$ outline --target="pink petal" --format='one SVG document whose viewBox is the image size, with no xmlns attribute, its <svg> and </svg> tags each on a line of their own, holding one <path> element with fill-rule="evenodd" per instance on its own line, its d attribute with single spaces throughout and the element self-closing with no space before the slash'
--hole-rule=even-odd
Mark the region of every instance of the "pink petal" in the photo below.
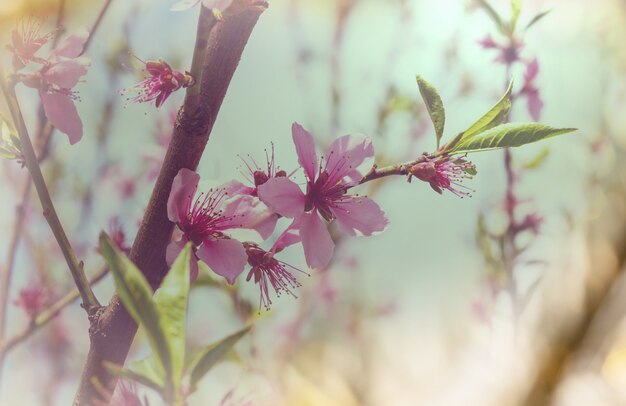
<svg viewBox="0 0 626 406">
<path fill-rule="evenodd" d="M 220 239 L 216 240 L 210 240 L 204 241 L 197 252 L 197 256 L 204 262 L 217 274 L 223 276 L 232 285 L 238 276 L 243 272 L 244 267 L 247 262 L 247 256 L 244 248 L 240 241 L 232 239 Z"/>
<path fill-rule="evenodd" d="M 200 0 L 181 0 L 173 5 L 170 9 L 172 11 L 183 11 L 191 8 L 200 3 Z"/>
<path fill-rule="evenodd" d="M 222 186 L 226 192 L 229 196 L 242 195 L 253 195 L 254 188 L 245 185 L 238 181 L 234 180 L 226 183 Z"/>
<path fill-rule="evenodd" d="M 292 128 L 292 136 L 298 157 L 298 161 L 304 170 L 307 177 L 312 180 L 315 179 L 315 176 L 317 169 L 318 162 L 316 153 L 314 140 L 310 133 L 304 129 L 299 123 L 293 123 Z"/>
<path fill-rule="evenodd" d="M 77 84 L 81 77 L 87 73 L 87 68 L 89 65 L 89 60 L 86 58 L 79 58 L 77 59 L 71 59 L 65 60 L 55 63 L 43 71 L 42 75 L 48 84 L 52 84 L 65 89 L 71 89 Z"/>
<path fill-rule="evenodd" d="M 543 103 L 539 95 L 539 90 L 534 90 L 527 93 L 527 108 L 529 113 L 534 121 L 539 121 L 541 113 L 543 107 Z"/>
<path fill-rule="evenodd" d="M 79 57 L 83 53 L 84 45 L 90 33 L 84 28 L 78 32 L 74 34 L 69 36 L 65 39 L 52 51 L 51 56 L 70 58 L 75 58 Z"/>
<path fill-rule="evenodd" d="M 299 186 L 292 181 L 285 177 L 270 178 L 267 182 L 257 188 L 258 190 L 259 199 L 275 212 L 283 216 L 291 218 L 297 217 L 304 211 L 305 197 Z"/>
<path fill-rule="evenodd" d="M 354 236 L 358 232 L 363 235 L 368 236 L 374 233 L 383 231 L 388 223 L 384 213 L 374 201 L 365 197 L 355 197 L 344 202 L 337 203 L 334 212 L 336 215 L 336 220 L 341 228 L 350 235 Z"/>
<path fill-rule="evenodd" d="M 260 236 L 265 240 L 270 237 L 273 233 L 276 227 L 277 222 L 279 217 L 278 215 L 268 210 L 268 215 L 257 222 L 252 228 L 259 233 Z"/>
<path fill-rule="evenodd" d="M 168 219 L 175 223 L 180 223 L 187 215 L 189 213 L 191 202 L 197 190 L 197 188 L 200 177 L 197 173 L 186 168 L 182 168 L 178 173 L 172 182 L 172 186 L 167 205 L 168 215 Z"/>
<path fill-rule="evenodd" d="M 257 231 L 263 239 L 267 238 L 273 233 L 278 217 L 274 212 L 269 209 L 258 199 L 251 196 L 243 195 L 239 195 L 225 203 L 222 216 L 226 218 L 231 218 L 231 221 L 225 221 L 220 224 L 220 229 L 224 230 L 228 229 L 237 228 L 253 229 Z"/>
<path fill-rule="evenodd" d="M 309 213 L 304 213 L 300 218 L 300 236 L 302 240 L 306 261 L 310 268 L 323 268 L 327 266 L 332 257 L 335 245 L 325 225 L 320 219 L 316 211 Z"/>
<path fill-rule="evenodd" d="M 529 62 L 526 66 L 526 71 L 524 76 L 525 82 L 532 82 L 536 77 L 539 71 L 539 69 L 538 60 L 535 58 Z"/>
<path fill-rule="evenodd" d="M 166 250 L 166 261 L 169 267 L 172 265 L 188 241 L 184 236 L 179 241 L 171 242 L 168 246 Z M 190 257 L 190 282 L 196 281 L 199 271 L 196 255 L 192 253 Z"/>
<path fill-rule="evenodd" d="M 277 239 L 273 245 L 271 249 L 272 252 L 279 252 L 287 247 L 295 244 L 301 242 L 300 234 L 297 228 L 298 224 L 297 225 L 298 220 L 295 220 Z"/>
<path fill-rule="evenodd" d="M 354 177 L 353 171 L 358 169 L 365 160 L 374 156 L 374 149 L 371 140 L 363 136 L 345 135 L 334 140 L 327 150 L 325 157 L 326 161 L 326 169 L 330 176 L 328 182 L 332 184 L 342 179 L 348 175 Z"/>
<path fill-rule="evenodd" d="M 83 132 L 83 125 L 73 101 L 68 95 L 57 92 L 40 92 L 40 95 L 46 116 L 53 126 L 63 133 L 67 134 L 71 145 L 73 145 L 82 139 Z"/>
</svg>

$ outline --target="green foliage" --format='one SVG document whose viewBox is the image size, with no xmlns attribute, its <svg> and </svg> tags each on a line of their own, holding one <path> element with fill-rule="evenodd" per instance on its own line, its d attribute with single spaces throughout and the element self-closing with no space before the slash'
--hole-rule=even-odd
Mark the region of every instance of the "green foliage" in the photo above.
<svg viewBox="0 0 626 406">
<path fill-rule="evenodd" d="M 461 142 L 466 142 L 474 136 L 499 125 L 503 123 L 508 116 L 511 107 L 510 94 L 511 96 L 513 82 L 511 81 L 505 93 L 497 103 L 486 113 L 466 130 L 460 134 L 450 143 L 445 147 L 443 152 L 447 152 L 450 151 Z"/>
<path fill-rule="evenodd" d="M 526 24 L 525 30 L 527 30 L 530 28 L 542 19 L 551 12 L 551 10 L 547 10 L 547 11 L 542 12 L 535 15 L 527 25 Z"/>
<path fill-rule="evenodd" d="M 457 135 L 439 151 L 435 151 L 435 155 L 446 154 L 450 155 L 519 146 L 575 131 L 573 128 L 555 128 L 539 123 L 512 123 L 502 124 L 506 119 L 511 108 L 512 81 L 505 93 L 493 107 L 466 130 Z M 423 80 L 418 75 L 418 82 L 420 90 L 429 110 L 440 112 L 443 117 L 443 104 L 435 88 Z M 442 133 L 444 119 L 440 118 L 440 127 L 436 123 L 435 128 L 441 128 Z M 439 117 L 438 113 L 432 114 L 433 123 L 437 122 L 434 117 Z M 438 132 L 437 140 L 439 144 L 440 137 Z"/>
<path fill-rule="evenodd" d="M 416 77 L 420 93 L 425 103 L 435 130 L 436 136 L 436 141 L 437 149 L 439 148 L 440 140 L 443 134 L 445 123 L 445 110 L 440 96 L 435 88 L 418 75 Z"/>
<path fill-rule="evenodd" d="M 161 317 L 152 299 L 152 289 L 139 269 L 121 252 L 117 248 L 106 234 L 102 233 L 100 237 L 100 251 L 108 264 L 115 281 L 116 290 L 123 304 L 133 319 L 145 329 L 149 342 L 157 357 L 160 372 L 172 371 L 171 348 L 162 326 Z"/>
<path fill-rule="evenodd" d="M 197 384 L 211 368 L 227 354 L 232 348 L 251 328 L 247 327 L 227 337 L 216 343 L 210 345 L 201 350 L 189 365 L 190 373 L 190 384 L 193 389 Z"/>
<path fill-rule="evenodd" d="M 450 154 L 456 154 L 489 150 L 510 147 L 516 147 L 574 131 L 576 130 L 572 128 L 555 128 L 537 123 L 511 123 L 501 125 L 480 133 L 466 140 L 460 140 L 454 147 L 447 151 Z"/>
<path fill-rule="evenodd" d="M 174 263 L 154 297 L 150 286 L 143 275 L 131 261 L 116 248 L 108 236 L 102 232 L 100 239 L 100 250 L 114 276 L 116 289 L 121 301 L 135 321 L 145 329 L 152 352 L 150 356 L 132 364 L 130 370 L 108 362 L 105 366 L 111 373 L 122 378 L 137 382 L 156 390 L 168 404 L 183 405 L 185 396 L 182 385 L 185 375 L 189 373 L 193 391 L 201 378 L 230 351 L 239 339 L 249 331 L 249 327 L 208 346 L 190 363 L 186 364 L 186 327 L 190 281 L 191 244 L 187 244 Z"/>
</svg>

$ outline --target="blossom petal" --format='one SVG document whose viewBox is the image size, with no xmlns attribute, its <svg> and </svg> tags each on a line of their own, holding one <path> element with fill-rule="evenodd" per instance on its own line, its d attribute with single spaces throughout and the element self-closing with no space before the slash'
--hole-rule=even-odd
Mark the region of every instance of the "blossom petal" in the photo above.
<svg viewBox="0 0 626 406">
<path fill-rule="evenodd" d="M 318 162 L 315 147 L 315 143 L 312 135 L 299 124 L 297 123 L 293 123 L 292 128 L 292 137 L 295 145 L 299 163 L 304 170 L 306 175 L 310 180 L 314 180 L 317 169 Z"/>
<path fill-rule="evenodd" d="M 88 29 L 83 28 L 78 32 L 69 36 L 62 41 L 51 53 L 52 56 L 70 58 L 77 58 L 82 54 L 84 47 L 86 41 L 89 36 Z"/>
<path fill-rule="evenodd" d="M 182 237 L 181 240 L 172 242 L 167 246 L 166 253 L 166 261 L 169 267 L 172 265 L 188 241 L 185 237 Z M 196 281 L 199 271 L 197 259 L 194 253 L 190 257 L 190 282 Z"/>
<path fill-rule="evenodd" d="M 527 109 L 530 115 L 534 121 L 539 121 L 540 119 L 541 112 L 543 108 L 543 102 L 540 97 L 538 90 L 533 90 L 526 93 L 527 98 Z"/>
<path fill-rule="evenodd" d="M 297 217 L 304 211 L 305 201 L 305 195 L 297 184 L 285 177 L 270 178 L 267 182 L 257 188 L 258 190 L 259 199 L 275 212 L 283 216 L 291 218 Z"/>
<path fill-rule="evenodd" d="M 297 229 L 299 220 L 300 219 L 296 219 L 277 239 L 273 245 L 270 251 L 275 252 L 279 252 L 287 247 L 295 244 L 301 241 L 299 230 Z"/>
<path fill-rule="evenodd" d="M 267 238 L 273 233 L 278 217 L 278 216 L 258 199 L 251 196 L 244 195 L 240 195 L 231 199 L 225 203 L 222 215 L 225 218 L 230 218 L 230 220 L 221 222 L 219 228 L 222 230 L 237 228 L 252 229 L 256 230 L 263 239 Z"/>
<path fill-rule="evenodd" d="M 374 201 L 368 198 L 355 196 L 351 199 L 336 204 L 334 212 L 336 216 L 336 220 L 343 231 L 353 236 L 357 235 L 357 231 L 363 235 L 368 236 L 374 233 L 383 231 L 388 223 L 384 213 Z"/>
<path fill-rule="evenodd" d="M 310 268 L 323 268 L 327 266 L 332 257 L 335 245 L 325 225 L 318 216 L 317 212 L 304 213 L 300 218 L 300 235 L 304 250 L 306 262 Z"/>
<path fill-rule="evenodd" d="M 253 196 L 254 188 L 245 185 L 238 181 L 234 180 L 226 183 L 222 186 L 226 192 L 229 196 L 242 195 L 248 195 Z"/>
<path fill-rule="evenodd" d="M 247 261 L 247 256 L 244 248 L 241 242 L 233 239 L 219 239 L 217 240 L 210 240 L 204 241 L 197 252 L 197 256 L 204 262 L 217 274 L 223 276 L 232 285 L 238 276 L 242 273 Z"/>
<path fill-rule="evenodd" d="M 172 186 L 167 205 L 168 217 L 169 220 L 175 223 L 180 223 L 187 215 L 191 206 L 191 202 L 197 190 L 198 184 L 200 177 L 197 173 L 186 168 L 182 168 L 178 173 L 172 182 Z"/>
<path fill-rule="evenodd" d="M 68 135 L 69 140 L 72 145 L 80 141 L 83 135 L 83 125 L 73 100 L 66 94 L 55 92 L 40 92 L 40 95 L 46 116 L 52 125 L 60 131 Z"/>
<path fill-rule="evenodd" d="M 371 140 L 365 137 L 356 135 L 345 135 L 334 140 L 327 150 L 325 156 L 326 162 L 326 169 L 329 174 L 329 183 L 333 184 L 347 176 L 354 177 L 353 171 L 358 169 L 366 159 L 374 156 L 374 149 Z M 355 181 L 358 179 L 350 179 Z"/>
<path fill-rule="evenodd" d="M 64 89 L 71 89 L 79 82 L 80 78 L 87 73 L 87 69 L 90 63 L 88 58 L 78 58 L 76 59 L 71 59 L 65 60 L 52 64 L 49 68 L 44 70 L 42 74 L 47 83 L 52 84 Z"/>
</svg>

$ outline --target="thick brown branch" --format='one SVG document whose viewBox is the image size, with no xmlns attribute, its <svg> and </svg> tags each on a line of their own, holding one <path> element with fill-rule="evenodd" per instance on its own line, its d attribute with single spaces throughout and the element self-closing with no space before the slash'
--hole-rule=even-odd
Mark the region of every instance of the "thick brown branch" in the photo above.
<svg viewBox="0 0 626 406">
<path fill-rule="evenodd" d="M 201 12 L 193 66 L 198 66 L 197 53 L 204 53 L 201 74 L 194 73 L 198 88 L 190 88 L 184 105 L 180 110 L 173 132 L 173 136 L 129 257 L 140 268 L 154 288 L 158 286 L 167 271 L 165 252 L 170 241 L 174 226 L 168 219 L 166 206 L 173 179 L 181 168 L 196 169 L 205 147 L 228 87 L 249 37 L 259 17 L 266 7 L 265 3 L 249 0 L 240 0 L 233 4 L 220 23 L 214 24 L 212 13 L 203 8 Z M 101 386 L 111 393 L 117 380 L 102 367 L 103 360 L 123 365 L 137 327 L 122 305 L 118 297 L 114 296 L 93 325 L 90 333 L 91 345 L 78 392 L 74 401 L 74 405 L 91 405 L 102 399 L 101 391 L 97 391 L 96 387 Z"/>
</svg>

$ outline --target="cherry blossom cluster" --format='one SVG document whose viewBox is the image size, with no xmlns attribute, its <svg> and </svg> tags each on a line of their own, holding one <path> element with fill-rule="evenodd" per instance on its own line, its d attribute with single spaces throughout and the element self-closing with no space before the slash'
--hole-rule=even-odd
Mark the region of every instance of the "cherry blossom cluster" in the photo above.
<svg viewBox="0 0 626 406">
<path fill-rule="evenodd" d="M 34 19 L 25 19 L 12 31 L 12 43 L 7 47 L 13 54 L 13 67 L 15 71 L 14 78 L 25 85 L 38 90 L 46 117 L 55 128 L 68 135 L 71 144 L 77 143 L 83 137 L 83 125 L 74 102 L 79 99 L 77 92 L 73 89 L 87 72 L 90 65 L 90 59 L 82 55 L 89 33 L 83 30 L 68 36 L 57 44 L 45 57 L 41 56 L 42 50 L 54 37 L 54 32 L 40 35 L 41 23 Z"/>
<path fill-rule="evenodd" d="M 260 289 L 260 306 L 270 308 L 272 289 L 276 294 L 287 293 L 293 295 L 293 291 L 299 284 L 293 272 L 304 272 L 276 258 L 277 254 L 289 246 L 301 243 L 308 268 L 324 268 L 331 262 L 335 245 L 327 226 L 333 222 L 346 234 L 352 236 L 369 236 L 383 231 L 389 222 L 379 206 L 370 198 L 349 193 L 352 188 L 359 185 L 372 165 L 374 150 L 371 140 L 362 136 L 348 135 L 337 138 L 330 145 L 323 156 L 318 158 L 314 137 L 300 125 L 295 122 L 292 127 L 292 136 L 299 164 L 304 173 L 305 181 L 304 188 L 294 180 L 300 168 L 289 174 L 276 165 L 273 148 L 267 159 L 267 164 L 263 169 L 253 161 L 246 164 L 249 174 L 247 184 L 235 180 L 198 194 L 199 175 L 188 169 L 181 169 L 174 180 L 168 202 L 168 216 L 181 232 L 180 238 L 170 244 L 167 250 L 167 260 L 170 265 L 188 241 L 194 246 L 194 258 L 191 265 L 193 279 L 198 275 L 198 261 L 202 261 L 232 285 L 248 265 L 247 281 L 253 279 Z M 446 188 L 461 197 L 466 193 L 455 189 L 472 164 L 459 158 L 455 159 L 433 158 L 411 168 L 408 174 L 429 183 L 434 190 L 440 193 Z M 239 241 L 231 234 L 237 229 L 251 229 L 256 231 L 262 241 Z M 276 232 L 279 219 L 286 219 L 287 223 L 280 232 Z M 273 241 L 267 249 L 261 247 L 274 236 Z"/>
</svg>

